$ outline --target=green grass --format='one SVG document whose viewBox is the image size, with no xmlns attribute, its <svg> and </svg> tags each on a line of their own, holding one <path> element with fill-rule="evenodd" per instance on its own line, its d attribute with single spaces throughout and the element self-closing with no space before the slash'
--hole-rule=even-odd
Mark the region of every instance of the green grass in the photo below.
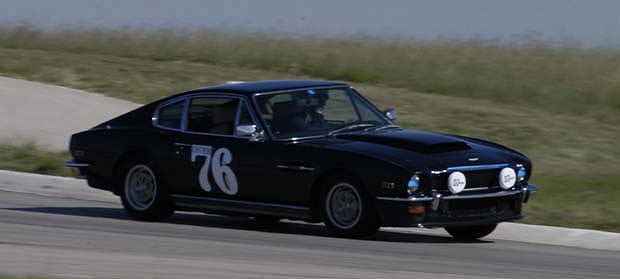
<svg viewBox="0 0 620 279">
<path fill-rule="evenodd" d="M 32 276 L 28 275 L 24 276 L 4 275 L 0 275 L 0 279 L 58 279 L 58 277 L 42 276 Z"/>
<path fill-rule="evenodd" d="M 4 144 L 0 146 L 0 169 L 28 172 L 61 176 L 70 176 L 71 172 L 68 168 L 64 166 L 64 161 L 68 160 L 70 156 L 67 152 L 53 152 L 41 150 L 31 144 L 17 145 L 8 145 Z"/>
<path fill-rule="evenodd" d="M 617 86 L 620 51 L 587 49 L 558 49 L 530 46 L 518 48 L 448 42 L 420 43 L 413 42 L 339 41 L 304 39 L 285 39 L 214 35 L 201 33 L 193 37 L 186 33 L 178 37 L 141 33 L 131 36 L 124 32 L 88 31 L 43 34 L 27 29 L 11 34 L 0 32 L 0 74 L 83 89 L 142 103 L 148 102 L 181 90 L 216 84 L 229 80 L 244 80 L 322 77 L 348 80 L 382 108 L 395 107 L 399 113 L 398 123 L 407 128 L 462 134 L 494 141 L 522 151 L 532 159 L 534 166 L 533 182 L 542 188 L 526 207 L 527 218 L 523 222 L 620 231 L 620 183 L 615 181 L 620 165 L 620 137 L 618 97 L 620 93 Z M 412 77 L 402 80 L 389 77 L 410 71 Z M 436 87 L 419 87 L 423 83 L 438 82 Z M 57 154 L 57 164 L 61 164 L 67 154 Z M 589 100 L 583 101 L 578 92 L 586 92 Z M 23 152 L 43 152 L 30 148 L 21 148 Z M 463 80 L 477 75 L 484 77 L 468 81 Z M 391 63 L 394 69 L 387 69 L 383 63 Z M 2 162 L 21 157 L 13 156 Z"/>
<path fill-rule="evenodd" d="M 562 176 L 543 176 L 539 174 L 534 182 L 543 186 L 540 192 L 536 193 L 531 202 L 526 205 L 526 217 L 522 222 L 534 224 L 541 224 L 585 228 L 604 230 L 620 232 L 619 218 L 620 208 L 617 197 L 620 197 L 620 189 L 614 177 L 598 178 L 590 176 L 584 177 L 577 174 L 566 174 Z"/>
<path fill-rule="evenodd" d="M 45 82 L 102 93 L 109 96 L 125 99 L 140 103 L 144 103 L 183 90 L 222 83 L 243 78 L 244 80 L 271 79 L 287 77 L 291 78 L 298 77 L 275 72 L 271 72 L 241 68 L 226 67 L 186 62 L 180 62 L 156 61 L 105 55 L 75 54 L 66 52 L 12 49 L 6 49 L 0 48 L 0 72 L 4 75 Z"/>
<path fill-rule="evenodd" d="M 26 26 L 0 29 L 0 48 L 51 50 L 77 54 L 89 54 L 170 62 L 180 61 L 229 67 L 240 67 L 332 79 L 366 83 L 438 94 L 490 100 L 498 103 L 533 106 L 547 111 L 583 115 L 614 122 L 620 122 L 620 49 L 553 48 L 535 42 L 509 47 L 482 42 L 442 41 L 427 42 L 409 41 L 384 41 L 372 38 L 325 39 L 308 37 L 294 38 L 263 34 L 227 34 L 215 32 L 184 32 L 176 30 L 161 30 L 155 31 L 78 29 L 45 32 Z"/>
<path fill-rule="evenodd" d="M 0 279 L 51 279 L 52 277 L 33 276 L 16 276 L 4 275 L 0 275 Z M 55 276 L 54 278 L 56 278 Z"/>
</svg>

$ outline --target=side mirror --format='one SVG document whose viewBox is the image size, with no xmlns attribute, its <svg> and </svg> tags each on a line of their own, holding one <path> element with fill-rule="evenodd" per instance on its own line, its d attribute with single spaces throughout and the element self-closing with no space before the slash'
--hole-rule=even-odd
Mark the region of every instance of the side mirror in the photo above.
<svg viewBox="0 0 620 279">
<path fill-rule="evenodd" d="M 237 136 L 246 137 L 250 137 L 250 141 L 262 141 L 263 137 L 263 133 L 258 129 L 256 125 L 237 125 L 235 128 L 235 135 Z"/>
<path fill-rule="evenodd" d="M 396 120 L 397 113 L 395 109 L 394 108 L 390 108 L 386 110 L 385 109 L 384 113 L 387 118 L 392 121 Z"/>
</svg>

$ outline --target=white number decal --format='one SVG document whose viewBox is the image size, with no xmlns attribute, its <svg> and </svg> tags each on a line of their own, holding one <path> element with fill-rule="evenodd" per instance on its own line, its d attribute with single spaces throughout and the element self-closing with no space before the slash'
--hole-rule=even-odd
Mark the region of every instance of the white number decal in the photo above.
<svg viewBox="0 0 620 279">
<path fill-rule="evenodd" d="M 195 163 L 197 156 L 201 156 L 205 157 L 205 161 L 199 173 L 199 184 L 205 191 L 210 192 L 212 189 L 211 185 L 210 185 L 208 176 L 209 168 L 211 162 L 212 148 L 211 146 L 193 145 L 192 146 L 191 161 Z"/>
<path fill-rule="evenodd" d="M 219 148 L 213 155 L 212 171 L 215 182 L 222 191 L 227 194 L 232 195 L 236 194 L 238 189 L 237 180 L 233 170 L 226 164 L 230 164 L 232 160 L 232 154 L 228 149 L 224 148 Z"/>
<path fill-rule="evenodd" d="M 205 157 L 205 161 L 199 173 L 199 183 L 202 189 L 210 193 L 212 189 L 209 179 L 209 170 L 211 170 L 215 182 L 219 189 L 225 193 L 231 195 L 235 195 L 238 190 L 238 186 L 236 176 L 233 170 L 228 166 L 232 161 L 232 153 L 226 148 L 219 148 L 213 154 L 211 146 L 196 145 L 192 145 L 191 161 L 195 163 L 196 157 L 201 156 Z"/>
</svg>

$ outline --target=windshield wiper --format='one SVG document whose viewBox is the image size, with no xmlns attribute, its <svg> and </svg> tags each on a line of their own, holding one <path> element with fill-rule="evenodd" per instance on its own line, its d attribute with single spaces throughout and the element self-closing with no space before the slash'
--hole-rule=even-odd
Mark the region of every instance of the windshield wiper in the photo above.
<svg viewBox="0 0 620 279">
<path fill-rule="evenodd" d="M 358 128 L 372 127 L 376 126 L 375 124 L 363 123 L 358 123 L 356 124 L 351 124 L 341 128 L 331 131 L 326 135 L 331 136 L 332 136 L 338 133 L 351 130 L 360 129 Z"/>
<path fill-rule="evenodd" d="M 373 131 L 377 131 L 386 129 L 395 128 L 401 128 L 400 126 L 392 124 L 388 124 L 386 125 L 385 125 L 377 127 L 370 127 L 364 130 L 364 131 L 368 131 L 372 130 Z"/>
</svg>

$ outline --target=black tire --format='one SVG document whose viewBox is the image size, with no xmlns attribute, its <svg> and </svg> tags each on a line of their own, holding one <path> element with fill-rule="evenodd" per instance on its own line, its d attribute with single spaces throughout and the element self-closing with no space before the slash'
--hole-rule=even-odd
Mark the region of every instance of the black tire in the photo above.
<svg viewBox="0 0 620 279">
<path fill-rule="evenodd" d="M 324 190 L 319 204 L 321 207 L 321 217 L 326 227 L 331 234 L 342 237 L 349 237 L 358 238 L 367 237 L 375 234 L 380 229 L 380 218 L 374 200 L 362 185 L 355 179 L 349 176 L 335 176 L 326 180 Z M 343 208 L 336 205 L 338 202 L 338 197 L 341 196 L 352 198 L 345 203 L 344 209 L 339 212 L 349 211 L 345 214 L 339 214 L 336 212 Z M 343 193 L 336 194 L 336 191 Z M 337 215 L 343 215 L 338 218 Z M 357 206 L 353 205 L 358 202 Z"/>
<path fill-rule="evenodd" d="M 452 236 L 457 239 L 462 240 L 475 240 L 486 236 L 492 233 L 496 228 L 498 224 L 491 224 L 489 225 L 463 226 L 455 227 L 446 227 L 445 230 Z"/>
<path fill-rule="evenodd" d="M 160 221 L 169 218 L 174 212 L 174 205 L 165 184 L 161 183 L 155 170 L 149 163 L 143 160 L 135 160 L 125 163 L 121 173 L 120 178 L 117 183 L 119 183 L 119 190 L 123 206 L 128 215 L 135 219 L 145 221 Z M 144 175 L 152 177 L 154 188 L 154 196 L 143 203 L 137 201 L 136 194 L 132 194 L 131 188 L 137 187 L 131 185 L 132 178 L 136 171 L 141 171 Z"/>
</svg>

